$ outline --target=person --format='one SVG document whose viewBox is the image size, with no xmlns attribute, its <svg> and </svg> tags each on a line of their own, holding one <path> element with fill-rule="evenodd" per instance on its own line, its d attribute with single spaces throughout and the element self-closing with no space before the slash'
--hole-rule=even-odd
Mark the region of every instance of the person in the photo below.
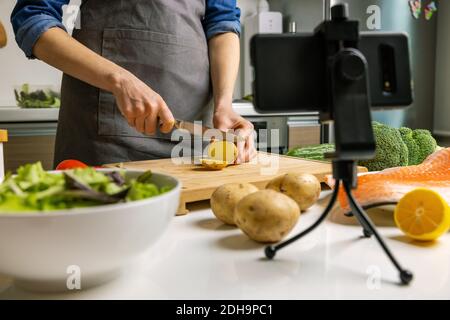
<svg viewBox="0 0 450 320">
<path fill-rule="evenodd" d="M 239 66 L 240 10 L 234 0 L 83 0 L 80 7 L 80 25 L 70 37 L 62 23 L 63 7 L 69 4 L 70 0 L 18 0 L 10 17 L 18 45 L 29 59 L 37 58 L 63 71 L 61 102 L 55 148 L 55 165 L 64 159 L 77 159 L 91 165 L 162 158 L 170 157 L 175 142 L 170 141 L 170 133 L 173 128 L 175 119 L 193 121 L 199 119 L 210 110 L 213 101 L 213 124 L 215 128 L 225 131 L 232 129 L 245 138 L 245 143 L 238 144 L 239 154 L 237 163 L 249 161 L 255 156 L 252 124 L 232 110 L 232 98 Z"/>
</svg>

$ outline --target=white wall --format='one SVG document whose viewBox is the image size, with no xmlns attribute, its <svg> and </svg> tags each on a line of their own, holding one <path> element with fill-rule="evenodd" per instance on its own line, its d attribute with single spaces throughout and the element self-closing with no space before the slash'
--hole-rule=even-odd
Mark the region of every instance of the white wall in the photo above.
<svg viewBox="0 0 450 320">
<path fill-rule="evenodd" d="M 28 60 L 23 53 L 18 47 L 13 37 L 13 31 L 10 22 L 10 14 L 16 1 L 14 0 L 0 0 L 0 20 L 6 28 L 8 36 L 8 43 L 7 47 L 0 50 L 0 107 L 7 106 L 12 106 L 16 105 L 13 91 L 14 86 L 26 83 L 38 85 L 53 85 L 60 87 L 61 73 L 57 70 L 37 60 Z M 238 4 L 242 11 L 243 18 L 256 11 L 257 0 L 238 0 Z M 235 93 L 235 97 L 240 97 L 239 82 Z M 71 3 L 78 2 L 81 0 L 75 0 Z"/>
<path fill-rule="evenodd" d="M 242 18 L 244 18 L 256 12 L 256 11 L 258 0 L 237 0 L 238 5 L 242 12 Z"/>
<path fill-rule="evenodd" d="M 443 136 L 450 136 L 450 54 L 450 39 L 449 35 L 450 25 L 450 1 L 439 1 L 440 5 L 438 15 L 438 40 L 437 53 L 436 84 L 435 109 L 434 130 L 435 134 Z"/>
<path fill-rule="evenodd" d="M 241 23 L 243 24 L 244 20 L 249 16 L 255 13 L 256 13 L 258 0 L 238 0 L 237 2 L 242 12 L 241 13 Z M 243 76 L 241 76 L 241 72 L 239 72 L 238 77 L 235 88 L 234 95 L 235 98 L 242 98 L 243 95 L 242 90 L 242 81 Z M 244 53 L 241 47 L 241 68 L 242 70 L 243 66 L 243 55 Z M 242 48 L 243 46 L 243 37 L 241 37 L 241 46 Z"/>
<path fill-rule="evenodd" d="M 6 47 L 0 50 L 0 107 L 5 106 L 16 106 L 13 90 L 15 85 L 20 85 L 24 83 L 28 83 L 38 85 L 55 85 L 59 86 L 61 77 L 61 73 L 55 69 L 37 60 L 31 61 L 27 59 L 23 53 L 18 47 L 13 37 L 13 32 L 10 20 L 10 14 L 16 1 L 12 0 L 0 0 L 0 20 L 5 27 L 8 37 L 8 43 Z"/>
<path fill-rule="evenodd" d="M 297 28 L 297 32 L 313 32 L 316 27 L 324 18 L 324 0 L 270 0 L 271 8 L 274 11 L 279 11 L 284 13 L 284 28 L 286 32 L 290 21 L 296 22 Z"/>
</svg>

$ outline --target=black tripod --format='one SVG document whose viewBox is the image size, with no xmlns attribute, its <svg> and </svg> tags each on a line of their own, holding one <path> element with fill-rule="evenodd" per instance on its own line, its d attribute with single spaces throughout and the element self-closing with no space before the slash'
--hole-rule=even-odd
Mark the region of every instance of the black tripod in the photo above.
<svg viewBox="0 0 450 320">
<path fill-rule="evenodd" d="M 315 223 L 301 233 L 286 241 L 274 246 L 269 246 L 265 248 L 265 254 L 267 258 L 272 259 L 275 257 L 277 251 L 300 239 L 308 234 L 318 227 L 327 217 L 337 200 L 338 193 L 341 186 L 342 185 L 346 193 L 353 214 L 357 219 L 363 228 L 364 237 L 369 238 L 374 235 L 384 251 L 399 272 L 400 279 L 403 284 L 409 284 L 413 277 L 413 275 L 409 270 L 403 269 L 387 246 L 382 237 L 380 236 L 371 220 L 354 198 L 352 192 L 356 178 L 356 161 L 341 161 L 337 160 L 333 162 L 333 176 L 336 182 L 335 187 L 330 201 L 325 210 Z"/>
<path fill-rule="evenodd" d="M 328 156 L 333 159 L 333 176 L 336 182 L 335 189 L 330 202 L 320 218 L 311 226 L 296 236 L 278 245 L 265 247 L 266 258 L 273 259 L 277 251 L 298 240 L 318 227 L 326 218 L 336 202 L 341 185 L 347 196 L 352 212 L 363 228 L 363 235 L 368 238 L 374 235 L 384 251 L 399 272 L 402 284 L 408 284 L 413 278 L 413 274 L 409 271 L 402 268 L 385 243 L 372 222 L 353 196 L 352 192 L 357 186 L 357 161 L 374 158 L 376 146 L 371 123 L 368 76 L 368 64 L 363 54 L 358 50 L 359 34 L 359 27 L 358 22 L 348 20 L 348 7 L 345 3 L 332 7 L 332 20 L 323 22 L 316 30 L 315 35 L 324 42 L 326 55 L 327 94 L 327 109 L 321 113 L 323 120 L 333 120 L 335 125 L 335 138 L 336 152 Z"/>
</svg>

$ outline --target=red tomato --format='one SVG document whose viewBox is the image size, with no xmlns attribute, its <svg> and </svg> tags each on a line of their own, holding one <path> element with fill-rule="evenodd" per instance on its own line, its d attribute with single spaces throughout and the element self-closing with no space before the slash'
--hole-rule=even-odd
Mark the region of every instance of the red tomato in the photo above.
<svg viewBox="0 0 450 320">
<path fill-rule="evenodd" d="M 56 170 L 67 170 L 81 168 L 85 168 L 89 166 L 80 161 L 76 160 L 71 160 L 71 159 L 69 160 L 65 160 L 59 163 L 57 167 L 56 166 Z"/>
</svg>

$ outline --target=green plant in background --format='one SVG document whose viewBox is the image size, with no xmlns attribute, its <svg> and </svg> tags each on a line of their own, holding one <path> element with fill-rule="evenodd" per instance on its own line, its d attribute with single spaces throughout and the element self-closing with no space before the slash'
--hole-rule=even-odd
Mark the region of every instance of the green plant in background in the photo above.
<svg viewBox="0 0 450 320">
<path fill-rule="evenodd" d="M 251 94 L 245 96 L 241 99 L 251 102 L 253 102 L 254 98 L 255 97 Z"/>
<path fill-rule="evenodd" d="M 14 90 L 15 96 L 18 106 L 25 108 L 59 108 L 61 103 L 60 102 L 60 95 L 52 90 L 38 90 L 30 92 L 28 84 L 23 84 L 20 91 Z"/>
</svg>

